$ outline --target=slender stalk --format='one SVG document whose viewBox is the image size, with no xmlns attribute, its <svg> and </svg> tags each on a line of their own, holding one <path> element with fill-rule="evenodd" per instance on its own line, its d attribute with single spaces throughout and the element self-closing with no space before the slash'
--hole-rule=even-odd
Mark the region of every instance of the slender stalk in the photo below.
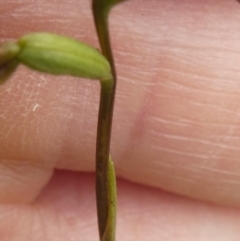
<svg viewBox="0 0 240 241">
<path fill-rule="evenodd" d="M 115 95 L 116 83 L 116 73 L 113 58 L 110 42 L 108 27 L 108 16 L 109 8 L 106 8 L 106 4 L 102 1 L 93 0 L 93 9 L 95 24 L 99 39 L 103 55 L 107 58 L 111 66 L 112 71 L 113 79 L 112 81 L 104 82 L 101 83 L 101 90 L 100 103 L 98 125 L 97 139 L 96 154 L 96 187 L 97 205 L 98 221 L 100 240 L 102 239 L 107 224 L 107 220 L 109 208 L 108 201 L 108 166 L 110 145 L 111 131 L 113 111 Z"/>
<path fill-rule="evenodd" d="M 109 11 L 111 7 L 112 6 L 106 3 L 104 3 L 108 1 L 100 0 L 93 0 L 93 12 L 95 24 L 98 36 L 102 51 L 103 55 L 107 58 L 111 66 L 113 77 L 114 82 L 116 85 L 116 73 L 114 61 L 112 51 L 109 33 L 108 23 L 108 19 Z"/>
<path fill-rule="evenodd" d="M 108 169 L 109 153 L 110 145 L 111 129 L 113 106 L 113 81 L 106 84 L 101 84 L 101 91 L 100 100 L 98 128 L 97 135 L 96 158 L 96 189 L 97 203 L 98 219 L 100 239 L 103 235 L 106 227 L 108 212 Z"/>
</svg>

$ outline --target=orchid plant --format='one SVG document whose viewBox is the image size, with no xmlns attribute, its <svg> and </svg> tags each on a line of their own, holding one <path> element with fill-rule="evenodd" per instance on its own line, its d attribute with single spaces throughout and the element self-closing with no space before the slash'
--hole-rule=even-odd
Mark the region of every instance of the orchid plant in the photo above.
<svg viewBox="0 0 240 241">
<path fill-rule="evenodd" d="M 108 26 L 108 18 L 111 8 L 118 3 L 126 0 L 93 0 L 92 5 L 93 14 L 98 37 L 102 52 L 101 53 L 93 47 L 71 38 L 50 33 L 31 33 L 23 36 L 19 39 L 15 41 L 9 41 L 0 45 L 0 83 L 5 83 L 6 81 L 17 68 L 19 64 L 23 64 L 34 70 L 55 75 L 69 75 L 77 77 L 99 80 L 101 85 L 100 102 L 98 124 L 96 152 L 96 188 L 97 210 L 99 231 L 100 241 L 115 241 L 116 211 L 116 181 L 114 168 L 112 160 L 110 156 L 110 148 L 111 128 L 116 85 L 116 74 L 110 41 Z"/>
</svg>

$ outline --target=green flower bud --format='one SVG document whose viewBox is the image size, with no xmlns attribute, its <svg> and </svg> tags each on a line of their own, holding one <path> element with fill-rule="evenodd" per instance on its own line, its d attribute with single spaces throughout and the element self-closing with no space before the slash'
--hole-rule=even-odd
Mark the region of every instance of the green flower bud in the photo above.
<svg viewBox="0 0 240 241">
<path fill-rule="evenodd" d="M 10 61 L 14 59 L 19 52 L 20 51 L 20 47 L 14 42 L 8 41 L 10 42 L 4 42 L 4 43 L 0 45 L 0 66 L 5 64 Z"/>
<path fill-rule="evenodd" d="M 52 74 L 61 75 L 70 75 L 80 77 L 93 79 L 108 80 L 112 79 L 111 69 L 109 64 L 105 57 L 97 50 L 85 44 L 73 39 L 66 37 L 54 34 L 46 33 L 34 33 L 23 36 L 18 42 L 21 49 L 18 58 L 20 62 L 35 70 Z"/>
<path fill-rule="evenodd" d="M 6 42 L 0 45 L 0 84 L 3 84 L 11 75 L 15 70 L 18 65 L 18 61 L 17 61 L 16 57 L 20 50 L 20 47 L 14 42 Z"/>
</svg>

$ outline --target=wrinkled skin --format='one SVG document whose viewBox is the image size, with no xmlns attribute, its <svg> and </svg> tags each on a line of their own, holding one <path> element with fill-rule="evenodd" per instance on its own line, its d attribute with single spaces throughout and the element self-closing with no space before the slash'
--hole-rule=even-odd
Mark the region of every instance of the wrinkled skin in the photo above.
<svg viewBox="0 0 240 241">
<path fill-rule="evenodd" d="M 118 184 L 119 195 L 117 240 L 186 241 L 235 241 L 240 240 L 240 69 L 240 6 L 235 0 L 176 0 L 133 0 L 116 7 L 111 16 L 112 40 L 119 78 L 113 128 L 112 153 L 119 179 Z M 98 82 L 65 77 L 58 78 L 33 72 L 21 66 L 8 83 L 0 87 L 0 237 L 1 241 L 44 241 L 98 240 L 96 216 L 94 184 L 94 158 L 99 89 Z M 1 0 L 0 21 L 0 39 L 15 39 L 27 32 L 50 31 L 75 37 L 98 47 L 88 0 L 54 1 L 5 1 Z"/>
</svg>

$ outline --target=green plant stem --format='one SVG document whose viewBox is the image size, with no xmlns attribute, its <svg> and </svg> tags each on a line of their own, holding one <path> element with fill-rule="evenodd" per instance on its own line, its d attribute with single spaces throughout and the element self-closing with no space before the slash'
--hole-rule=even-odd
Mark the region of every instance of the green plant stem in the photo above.
<svg viewBox="0 0 240 241">
<path fill-rule="evenodd" d="M 117 204 L 116 193 L 117 191 L 116 186 L 116 179 L 115 174 L 114 165 L 112 161 L 111 157 L 109 157 L 108 168 L 108 205 L 109 203 L 108 209 L 108 213 L 107 222 L 104 234 L 101 239 L 101 241 L 114 241 L 115 239 L 116 219 L 116 208 Z"/>
<path fill-rule="evenodd" d="M 102 239 L 107 223 L 108 211 L 109 207 L 108 202 L 108 166 L 110 145 L 111 131 L 113 111 L 115 95 L 116 83 L 116 73 L 113 58 L 110 42 L 108 27 L 108 16 L 109 8 L 107 8 L 103 2 L 93 0 L 93 9 L 95 24 L 101 47 L 103 55 L 107 58 L 111 66 L 113 78 L 113 81 L 101 82 L 101 90 L 100 103 L 98 125 L 97 139 L 96 156 L 96 189 L 97 205 L 98 221 L 100 240 Z"/>
<path fill-rule="evenodd" d="M 116 71 L 113 57 L 111 45 L 110 40 L 108 24 L 108 19 L 109 11 L 111 6 L 109 6 L 103 1 L 101 1 L 93 0 L 93 11 L 95 24 L 98 36 L 102 51 L 103 55 L 106 57 L 109 62 L 111 66 L 113 77 L 114 84 L 116 85 Z M 101 11 L 98 10 L 101 9 Z M 115 87 L 114 90 L 115 92 Z"/>
<path fill-rule="evenodd" d="M 110 82 L 102 83 L 101 86 L 100 105 L 99 110 L 98 129 L 97 136 L 96 159 L 96 189 L 97 203 L 98 219 L 100 239 L 103 235 L 106 227 L 108 212 L 108 163 L 109 159 L 110 139 L 111 134 L 112 112 L 113 106 L 112 102 L 113 94 L 112 96 L 113 90 L 113 81 L 108 81 Z"/>
</svg>

